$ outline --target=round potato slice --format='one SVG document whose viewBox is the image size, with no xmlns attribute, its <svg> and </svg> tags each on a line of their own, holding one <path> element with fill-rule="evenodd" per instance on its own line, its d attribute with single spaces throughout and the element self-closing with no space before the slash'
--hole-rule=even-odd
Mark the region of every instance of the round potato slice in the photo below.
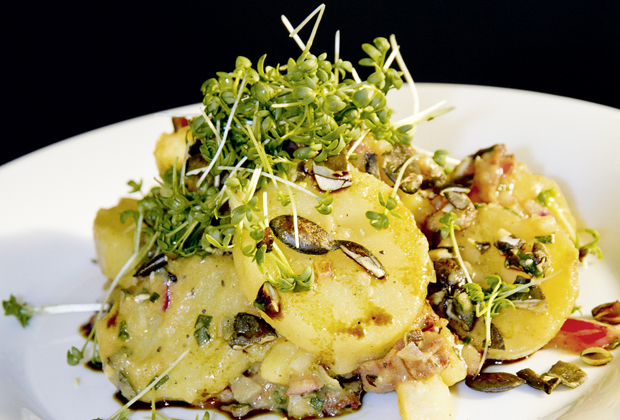
<svg viewBox="0 0 620 420">
<path fill-rule="evenodd" d="M 578 293 L 578 252 L 566 231 L 552 215 L 523 218 L 510 210 L 495 204 L 489 204 L 480 208 L 475 224 L 462 232 L 457 233 L 457 239 L 462 251 L 463 259 L 471 263 L 473 281 L 486 288 L 486 276 L 497 273 L 506 283 L 513 283 L 517 275 L 528 277 L 524 272 L 506 266 L 506 258 L 494 244 L 498 237 L 509 233 L 525 241 L 525 248 L 531 247 L 538 237 L 553 238 L 553 243 L 544 244 L 547 256 L 548 267 L 545 276 L 550 278 L 539 285 L 545 297 L 543 302 L 528 309 L 522 308 L 506 308 L 492 321 L 503 337 L 505 350 L 489 349 L 489 358 L 503 360 L 515 359 L 527 356 L 545 345 L 558 331 L 573 309 Z M 475 345 L 482 348 L 485 338 L 484 322 L 478 321 L 471 334 Z M 489 243 L 488 249 L 479 245 Z"/>
<path fill-rule="evenodd" d="M 348 241 L 362 246 L 380 261 L 386 273 L 383 278 L 376 277 L 339 249 L 320 255 L 308 255 L 297 252 L 276 239 L 275 243 L 282 251 L 296 273 L 301 273 L 308 265 L 314 269 L 314 281 L 309 291 L 293 293 L 278 292 L 282 309 L 276 316 L 260 313 L 276 330 L 293 343 L 318 357 L 333 373 L 340 374 L 353 371 L 361 361 L 382 357 L 409 328 L 420 313 L 426 294 L 427 285 L 434 273 L 428 254 L 428 242 L 418 229 L 414 219 L 408 210 L 400 205 L 396 210 L 403 218 L 390 217 L 390 226 L 380 231 L 371 226 L 365 215 L 366 211 L 383 212 L 377 196 L 380 192 L 386 200 L 392 190 L 370 175 L 352 169 L 353 183 L 350 187 L 334 193 L 333 212 L 328 215 L 321 214 L 315 209 L 317 199 L 300 191 L 294 193 L 294 204 L 298 214 L 320 226 L 336 241 Z M 254 301 L 260 288 L 266 280 L 253 261 L 242 254 L 240 247 L 254 243 L 246 233 L 242 244 L 237 244 L 234 255 L 241 290 L 249 300 Z M 283 207 L 277 199 L 277 192 L 271 184 L 267 189 L 267 201 L 259 194 L 259 207 L 266 210 L 270 220 L 282 215 L 293 215 L 292 204 Z M 323 194 L 315 188 L 313 178 L 307 177 L 298 184 L 317 195 Z M 277 277 L 274 265 L 267 256 L 263 268 Z"/>
<path fill-rule="evenodd" d="M 142 400 L 148 402 L 154 397 L 156 401 L 185 401 L 191 404 L 200 404 L 211 396 L 220 392 L 245 371 L 254 360 L 251 352 L 232 348 L 225 339 L 224 322 L 240 312 L 256 314 L 255 310 L 239 291 L 233 262 L 230 256 L 212 255 L 204 258 L 196 256 L 172 260 L 166 267 L 138 280 L 134 278 L 135 284 L 119 292 L 110 311 L 97 325 L 97 334 L 100 354 L 105 374 L 121 391 L 127 400 L 132 398 L 165 370 L 188 348 L 188 353 L 169 375 L 170 380 L 157 391 L 145 394 Z M 260 347 L 265 354 L 272 343 L 265 343 L 254 346 L 255 353 Z M 199 316 L 208 317 L 209 325 L 198 324 Z M 197 335 L 197 325 L 202 325 L 208 334 Z M 175 274 L 177 281 L 170 281 L 169 273 Z"/>
</svg>

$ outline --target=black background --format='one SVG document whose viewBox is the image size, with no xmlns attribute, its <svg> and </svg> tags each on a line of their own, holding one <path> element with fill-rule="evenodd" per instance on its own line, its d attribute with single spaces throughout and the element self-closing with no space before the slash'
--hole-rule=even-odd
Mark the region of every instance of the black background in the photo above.
<svg viewBox="0 0 620 420">
<path fill-rule="evenodd" d="M 200 102 L 200 85 L 218 71 L 232 71 L 236 55 L 244 55 L 254 62 L 267 52 L 267 63 L 273 65 L 299 55 L 299 49 L 289 37 L 279 18 L 284 13 L 297 26 L 319 3 L 304 1 L 265 1 L 261 2 L 184 0 L 180 1 L 120 2 L 49 2 L 43 5 L 26 2 L 5 7 L 2 28 L 3 58 L 3 146 L 0 153 L 0 164 L 57 141 L 119 121 L 178 106 Z M 620 88 L 618 58 L 620 51 L 620 0 L 578 0 L 520 0 L 450 1 L 446 0 L 364 1 L 328 2 L 312 52 L 317 55 L 325 51 L 333 58 L 334 31 L 341 30 L 341 56 L 356 64 L 363 55 L 360 44 L 395 33 L 415 81 L 485 85 L 530 90 L 575 98 L 620 108 Z M 304 40 L 310 35 L 308 29 L 301 33 Z"/>
</svg>

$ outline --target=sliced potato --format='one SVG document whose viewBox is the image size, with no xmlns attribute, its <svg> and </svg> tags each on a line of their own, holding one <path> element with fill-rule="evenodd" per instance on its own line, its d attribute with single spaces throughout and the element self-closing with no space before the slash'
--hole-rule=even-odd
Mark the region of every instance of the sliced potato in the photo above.
<svg viewBox="0 0 620 420">
<path fill-rule="evenodd" d="M 179 170 L 182 166 L 185 155 L 189 127 L 186 126 L 173 133 L 163 133 L 157 141 L 154 153 L 156 163 L 160 176 L 163 176 L 167 170 L 176 164 Z"/>
<path fill-rule="evenodd" d="M 280 293 L 281 313 L 272 318 L 262 313 L 265 320 L 290 341 L 316 356 L 336 374 L 352 372 L 362 361 L 384 356 L 394 344 L 408 329 L 420 313 L 426 294 L 426 288 L 434 273 L 428 254 L 428 243 L 417 227 L 412 215 L 402 205 L 397 210 L 403 218 L 390 217 L 391 224 L 388 229 L 378 230 L 371 226 L 365 215 L 366 211 L 382 212 L 378 199 L 378 192 L 387 198 L 391 189 L 373 177 L 352 169 L 353 184 L 350 188 L 334 193 L 333 214 L 323 215 L 316 211 L 317 199 L 297 191 L 294 196 L 297 213 L 322 227 L 336 240 L 352 241 L 365 247 L 381 262 L 387 273 L 384 279 L 376 278 L 340 250 L 333 251 L 322 255 L 305 255 L 288 248 L 281 241 L 275 240 L 295 271 L 300 274 L 306 266 L 315 267 L 316 276 L 310 291 L 297 293 Z M 251 259 L 243 256 L 238 243 L 233 253 L 242 291 L 249 300 L 254 300 L 259 289 L 266 279 Z M 291 205 L 285 207 L 278 203 L 276 190 L 270 185 L 267 189 L 267 207 L 269 218 L 293 214 Z M 308 177 L 300 184 L 317 195 L 322 194 L 314 187 L 312 179 Z M 267 259 L 264 267 L 275 275 L 274 265 Z M 253 243 L 247 234 L 242 245 Z M 260 193 L 259 207 L 265 208 Z"/>
<path fill-rule="evenodd" d="M 134 249 L 134 241 L 136 226 L 132 219 L 128 218 L 125 223 L 121 223 L 120 216 L 124 210 L 137 210 L 137 200 L 126 198 L 122 198 L 117 206 L 107 209 L 100 209 L 97 214 L 95 219 L 93 228 L 96 252 L 97 256 L 97 262 L 106 278 L 113 279 L 127 261 L 132 254 Z"/>
<path fill-rule="evenodd" d="M 208 397 L 221 391 L 246 370 L 257 358 L 250 352 L 234 349 L 225 341 L 224 322 L 239 312 L 258 313 L 238 290 L 232 257 L 212 255 L 203 259 L 197 256 L 175 260 L 169 263 L 165 270 L 161 269 L 120 293 L 110 311 L 97 326 L 100 353 L 106 374 L 121 390 L 126 397 L 130 398 L 149 384 L 151 380 L 169 367 L 187 348 L 191 350 L 169 375 L 171 379 L 154 393 L 156 400 L 180 400 L 195 404 L 205 401 Z M 194 335 L 199 314 L 212 317 L 209 327 L 210 340 L 200 346 Z M 168 272 L 173 273 L 177 277 L 177 282 L 170 282 Z M 152 394 L 148 392 L 142 400 L 150 401 Z M 121 334 L 121 325 L 124 321 L 126 335 Z M 259 354 L 265 355 L 266 351 L 253 351 L 254 355 Z M 257 346 L 271 347 L 271 342 Z M 160 296 L 153 299 L 153 293 Z"/>
<path fill-rule="evenodd" d="M 479 210 L 478 218 L 473 226 L 457 234 L 457 240 L 462 249 L 462 257 L 470 263 L 473 269 L 473 280 L 487 288 L 485 277 L 491 274 L 498 274 L 508 283 L 513 283 L 517 275 L 525 275 L 522 271 L 505 267 L 505 258 L 493 244 L 501 228 L 531 244 L 537 236 L 555 235 L 554 243 L 545 245 L 550 265 L 546 275 L 551 278 L 543 282 L 540 286 L 547 300 L 548 312 L 542 312 L 525 309 L 503 309 L 499 315 L 493 319 L 493 323 L 499 330 L 504 339 L 505 350 L 490 349 L 489 358 L 504 360 L 524 357 L 541 348 L 556 334 L 573 309 L 578 292 L 578 276 L 577 271 L 578 253 L 565 230 L 553 216 L 534 216 L 524 219 L 512 211 L 495 204 L 489 204 Z M 477 322 L 472 333 L 473 342 L 481 348 L 485 337 L 484 322 Z M 482 252 L 476 244 L 488 242 L 491 246 L 486 252 Z"/>
</svg>

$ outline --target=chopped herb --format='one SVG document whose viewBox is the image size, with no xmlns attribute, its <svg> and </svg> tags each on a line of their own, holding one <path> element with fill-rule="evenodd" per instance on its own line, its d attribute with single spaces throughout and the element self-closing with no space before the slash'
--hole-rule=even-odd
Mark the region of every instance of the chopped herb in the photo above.
<svg viewBox="0 0 620 420">
<path fill-rule="evenodd" d="M 198 345 L 200 346 L 208 342 L 211 338 L 210 333 L 209 335 L 208 329 L 212 320 L 212 316 L 205 315 L 201 314 L 202 315 L 198 315 L 196 322 L 194 326 L 195 330 L 194 332 L 194 336 Z"/>
<path fill-rule="evenodd" d="M 324 400 L 320 398 L 317 396 L 312 396 L 310 399 L 309 404 L 314 408 L 316 412 L 321 413 L 322 413 L 323 408 L 324 404 Z"/>
<path fill-rule="evenodd" d="M 553 244 L 555 241 L 555 234 L 549 234 L 551 235 L 537 236 L 535 238 L 536 240 L 541 243 L 546 244 Z"/>
<path fill-rule="evenodd" d="M 149 300 L 149 301 L 153 303 L 157 301 L 157 299 L 161 296 L 156 292 L 154 292 L 150 295 Z"/>
<path fill-rule="evenodd" d="M 122 341 L 126 341 L 130 339 L 131 337 L 129 332 L 127 328 L 127 322 L 124 320 L 120 322 L 119 329 L 118 338 Z"/>
<path fill-rule="evenodd" d="M 542 278 L 543 274 L 542 270 L 537 266 L 533 256 L 525 252 L 520 249 L 516 249 L 516 254 L 519 263 L 524 272 L 529 274 L 536 278 Z"/>
</svg>

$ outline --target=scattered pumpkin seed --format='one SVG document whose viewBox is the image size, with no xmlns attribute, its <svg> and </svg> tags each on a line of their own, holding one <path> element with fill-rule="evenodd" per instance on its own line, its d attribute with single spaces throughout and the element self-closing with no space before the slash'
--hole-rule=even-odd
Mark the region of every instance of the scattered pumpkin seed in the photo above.
<svg viewBox="0 0 620 420">
<path fill-rule="evenodd" d="M 549 377 L 558 377 L 562 382 L 562 384 L 572 388 L 576 388 L 582 384 L 587 380 L 587 374 L 577 366 L 573 364 L 561 361 L 559 361 L 554 365 L 553 365 L 550 371 L 540 376 L 545 380 L 549 380 Z"/>
<path fill-rule="evenodd" d="M 163 253 L 157 255 L 139 267 L 133 277 L 146 277 L 152 272 L 167 265 L 168 263 L 168 257 Z"/>
<path fill-rule="evenodd" d="M 291 215 L 281 215 L 271 220 L 269 225 L 276 237 L 288 247 L 300 253 L 312 255 L 321 255 L 338 249 L 338 245 L 330 235 L 321 227 L 317 224 L 301 216 L 297 216 L 297 220 L 299 239 L 299 248 L 296 247 L 295 240 L 294 217 Z"/>
<path fill-rule="evenodd" d="M 620 301 L 616 300 L 618 301 L 603 304 L 596 307 L 592 310 L 592 314 L 596 320 L 602 322 L 614 325 L 620 324 Z"/>
<path fill-rule="evenodd" d="M 614 357 L 610 352 L 600 347 L 591 347 L 583 350 L 580 355 L 582 361 L 590 365 L 595 366 L 600 366 L 605 365 L 612 361 Z"/>
<path fill-rule="evenodd" d="M 268 282 L 264 282 L 257 294 L 257 296 L 253 304 L 256 308 L 264 312 L 269 316 L 272 317 L 280 313 L 280 300 L 278 292 L 272 284 Z"/>
<path fill-rule="evenodd" d="M 527 384 L 533 388 L 544 391 L 545 393 L 550 394 L 561 382 L 560 378 L 554 377 L 550 377 L 547 381 L 533 371 L 532 369 L 527 368 L 521 370 L 517 372 L 517 376 L 525 380 Z"/>
<path fill-rule="evenodd" d="M 341 240 L 336 241 L 336 242 L 342 251 L 349 257 L 355 261 L 374 276 L 380 279 L 384 278 L 386 274 L 386 270 L 378 259 L 374 256 L 370 250 L 361 245 L 351 241 Z"/>
<path fill-rule="evenodd" d="M 477 376 L 468 378 L 466 380 L 466 384 L 468 387 L 477 391 L 491 393 L 505 392 L 513 389 L 526 383 L 524 379 L 512 374 L 504 372 L 497 372 L 489 373 L 483 372 Z"/>
</svg>

